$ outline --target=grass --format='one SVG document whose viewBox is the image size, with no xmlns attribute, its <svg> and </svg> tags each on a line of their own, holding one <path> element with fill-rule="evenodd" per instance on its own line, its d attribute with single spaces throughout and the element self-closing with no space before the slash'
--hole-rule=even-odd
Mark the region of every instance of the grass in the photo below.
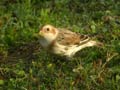
<svg viewBox="0 0 120 90">
<path fill-rule="evenodd" d="M 75 0 L 77 1 L 67 0 L 54 1 L 44 0 L 40 1 L 38 0 L 34 1 L 30 0 L 1 0 L 0 3 L 0 90 L 120 90 L 120 61 L 119 63 L 120 57 L 120 15 L 119 10 L 120 6 L 120 2 L 116 0 L 99 1 Z M 40 48 L 38 40 L 33 35 L 38 32 L 40 26 L 47 24 L 51 24 L 57 27 L 69 28 L 73 31 L 92 36 L 97 40 L 104 43 L 105 46 L 102 48 L 93 47 L 91 48 L 87 48 L 78 53 L 76 57 L 71 61 L 67 61 L 55 56 L 52 56 Z"/>
</svg>

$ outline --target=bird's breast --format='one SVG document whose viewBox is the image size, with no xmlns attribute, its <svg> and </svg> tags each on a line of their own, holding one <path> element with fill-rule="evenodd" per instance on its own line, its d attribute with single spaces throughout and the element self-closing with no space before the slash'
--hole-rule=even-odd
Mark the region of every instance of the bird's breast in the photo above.
<svg viewBox="0 0 120 90">
<path fill-rule="evenodd" d="M 47 48 L 49 45 L 49 44 L 46 40 L 42 40 L 41 38 L 40 43 L 40 44 L 43 48 Z"/>
</svg>

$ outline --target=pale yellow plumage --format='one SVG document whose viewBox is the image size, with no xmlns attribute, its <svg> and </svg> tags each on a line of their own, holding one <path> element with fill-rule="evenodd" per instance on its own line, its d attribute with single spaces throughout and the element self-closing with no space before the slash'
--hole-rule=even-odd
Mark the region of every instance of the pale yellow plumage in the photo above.
<svg viewBox="0 0 120 90">
<path fill-rule="evenodd" d="M 69 30 L 57 28 L 51 25 L 46 25 L 44 26 L 43 26 L 39 33 L 40 38 L 40 42 L 41 46 L 49 52 L 63 56 L 69 57 L 69 58 L 75 55 L 75 53 L 79 51 L 84 48 L 94 46 L 101 45 L 101 43 L 91 40 L 87 35 L 82 35 L 78 33 L 73 32 Z"/>
</svg>

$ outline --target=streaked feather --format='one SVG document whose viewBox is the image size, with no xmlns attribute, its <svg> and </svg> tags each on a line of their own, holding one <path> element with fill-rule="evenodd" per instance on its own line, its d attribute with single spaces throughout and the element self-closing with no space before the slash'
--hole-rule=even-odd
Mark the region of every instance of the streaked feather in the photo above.
<svg viewBox="0 0 120 90">
<path fill-rule="evenodd" d="M 59 28 L 61 29 L 58 29 L 59 31 L 58 35 L 56 39 L 56 40 L 59 44 L 66 45 L 79 45 L 86 42 L 90 40 L 89 36 L 76 33 L 69 30 L 63 29 Z"/>
</svg>

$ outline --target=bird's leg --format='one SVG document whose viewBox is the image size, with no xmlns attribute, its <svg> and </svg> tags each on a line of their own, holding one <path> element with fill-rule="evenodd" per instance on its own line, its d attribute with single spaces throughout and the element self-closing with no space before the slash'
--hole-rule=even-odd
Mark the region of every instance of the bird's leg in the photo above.
<svg viewBox="0 0 120 90">
<path fill-rule="evenodd" d="M 72 60 L 73 58 L 73 56 L 66 56 L 65 59 L 68 60 Z"/>
</svg>

